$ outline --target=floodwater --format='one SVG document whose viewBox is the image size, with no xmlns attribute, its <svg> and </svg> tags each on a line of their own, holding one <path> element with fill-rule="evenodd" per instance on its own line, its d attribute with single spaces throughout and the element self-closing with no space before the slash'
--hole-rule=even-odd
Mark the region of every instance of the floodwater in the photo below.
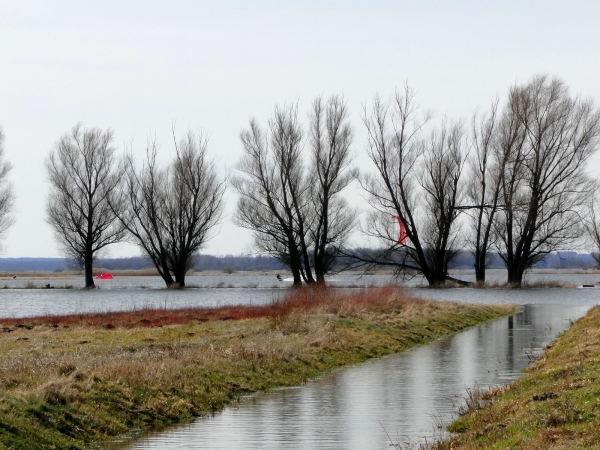
<svg viewBox="0 0 600 450">
<path fill-rule="evenodd" d="M 99 289 L 83 290 L 83 278 L 13 279 L 0 281 L 0 318 L 22 317 L 136 310 L 151 308 L 171 309 L 189 307 L 211 307 L 235 304 L 267 304 L 287 293 L 291 285 L 290 281 L 278 281 L 274 273 L 265 274 L 248 272 L 229 274 L 197 274 L 186 278 L 189 289 L 181 290 L 167 290 L 159 276 L 129 277 L 118 277 L 112 280 L 95 280 Z M 397 280 L 389 275 L 362 275 L 358 273 L 343 273 L 330 277 L 329 285 L 350 288 L 383 285 L 399 281 L 408 286 L 413 294 L 432 299 L 487 303 L 510 303 L 521 304 L 536 303 L 542 292 L 546 304 L 567 304 L 578 301 L 584 297 L 600 303 L 600 274 L 588 273 L 562 273 L 545 271 L 528 273 L 527 282 L 556 281 L 580 287 L 584 284 L 598 285 L 598 288 L 584 288 L 585 293 L 575 287 L 566 289 L 471 289 L 467 288 L 453 289 L 428 289 L 420 277 L 404 280 Z M 505 281 L 505 271 L 493 270 L 487 275 L 490 281 Z M 452 275 L 468 280 L 472 276 L 471 272 L 457 272 Z M 42 289 L 49 282 L 55 289 Z M 37 288 L 27 289 L 28 284 Z"/>
</svg>

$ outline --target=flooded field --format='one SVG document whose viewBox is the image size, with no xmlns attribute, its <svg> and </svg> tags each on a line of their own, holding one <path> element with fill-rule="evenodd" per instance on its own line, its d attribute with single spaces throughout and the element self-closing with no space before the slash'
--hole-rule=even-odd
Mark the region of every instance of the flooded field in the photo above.
<svg viewBox="0 0 600 450">
<path fill-rule="evenodd" d="M 98 290 L 83 290 L 83 278 L 60 278 L 12 279 L 0 281 L 0 287 L 7 286 L 0 290 L 0 317 L 27 317 L 43 315 L 60 315 L 78 313 L 137 310 L 147 308 L 159 308 L 210 307 L 234 304 L 266 304 L 285 294 L 290 289 L 291 281 L 278 281 L 274 273 L 243 272 L 230 274 L 199 274 L 187 277 L 188 290 L 168 290 L 159 276 L 129 277 L 117 277 L 111 280 L 97 280 Z M 356 288 L 397 283 L 405 285 L 416 295 L 426 298 L 467 302 L 528 304 L 537 302 L 540 289 L 476 289 L 466 288 L 444 289 L 428 289 L 421 278 L 397 279 L 390 275 L 363 275 L 359 273 L 343 273 L 330 277 L 329 285 L 350 288 Z M 579 288 L 584 284 L 594 285 L 600 281 L 600 273 L 554 273 L 546 271 L 540 273 L 534 272 L 527 275 L 527 282 L 540 282 L 557 281 L 573 287 L 567 288 L 542 290 L 544 302 L 550 304 L 568 304 L 588 298 L 591 303 L 600 301 L 600 288 Z M 505 271 L 490 271 L 489 281 L 505 281 Z M 469 271 L 453 273 L 466 280 L 473 274 Z M 52 285 L 55 289 L 43 289 L 46 284 Z"/>
</svg>

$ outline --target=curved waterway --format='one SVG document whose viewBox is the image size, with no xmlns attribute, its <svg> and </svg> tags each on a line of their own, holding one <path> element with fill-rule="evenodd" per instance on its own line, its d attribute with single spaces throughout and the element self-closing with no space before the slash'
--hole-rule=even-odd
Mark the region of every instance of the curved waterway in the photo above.
<svg viewBox="0 0 600 450">
<path fill-rule="evenodd" d="M 281 449 L 387 449 L 392 443 L 417 444 L 441 435 L 443 429 L 435 426 L 440 423 L 448 423 L 454 418 L 468 387 L 478 385 L 484 388 L 508 383 L 520 377 L 523 369 L 561 332 L 568 328 L 571 322 L 584 315 L 594 302 L 588 296 L 580 295 L 577 302 L 565 305 L 531 304 L 522 306 L 520 311 L 512 317 L 498 320 L 399 354 L 340 370 L 296 388 L 279 389 L 243 398 L 238 405 L 211 416 L 197 419 L 191 423 L 164 431 L 108 444 L 105 449 Z M 545 299 L 538 294 L 538 303 Z"/>
</svg>

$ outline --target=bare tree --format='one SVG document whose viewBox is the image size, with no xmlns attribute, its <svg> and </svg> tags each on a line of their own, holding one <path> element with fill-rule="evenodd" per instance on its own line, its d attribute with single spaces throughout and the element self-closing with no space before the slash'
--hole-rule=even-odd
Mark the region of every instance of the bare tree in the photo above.
<svg viewBox="0 0 600 450">
<path fill-rule="evenodd" d="M 508 270 L 508 282 L 518 284 L 522 282 L 524 272 L 548 253 L 569 246 L 583 234 L 581 213 L 592 187 L 590 180 L 585 171 L 585 164 L 597 150 L 600 131 L 600 113 L 591 100 L 571 96 L 563 81 L 542 76 L 535 76 L 529 83 L 511 88 L 500 126 L 499 151 L 507 155 L 501 193 L 504 207 L 498 215 L 498 228 L 500 239 L 500 253 Z"/>
<path fill-rule="evenodd" d="M 464 199 L 465 190 L 462 175 L 466 160 L 466 135 L 462 122 L 448 124 L 444 122 L 438 130 L 434 130 L 425 144 L 423 163 L 421 169 L 421 186 L 423 190 L 423 198 L 425 210 L 421 217 L 422 227 L 421 240 L 424 247 L 428 270 L 434 276 L 428 275 L 434 284 L 443 283 L 448 277 L 448 266 L 455 258 L 458 252 L 459 244 L 459 228 L 457 221 Z"/>
<path fill-rule="evenodd" d="M 270 123 L 272 148 L 274 149 L 276 167 L 280 167 L 289 172 L 281 179 L 288 184 L 284 189 L 283 193 L 288 199 L 293 211 L 293 230 L 299 247 L 300 271 L 302 277 L 306 283 L 311 284 L 315 282 L 311 268 L 311 263 L 309 253 L 309 233 L 312 218 L 310 208 L 310 187 L 309 180 L 305 173 L 303 158 L 303 138 L 304 134 L 301 126 L 298 121 L 297 105 L 283 110 L 277 109 Z"/>
<path fill-rule="evenodd" d="M 237 167 L 243 175 L 233 179 L 233 185 L 240 195 L 235 220 L 238 225 L 252 231 L 255 247 L 261 251 L 272 255 L 291 269 L 295 286 L 301 285 L 303 279 L 309 283 L 314 281 L 309 261 L 307 240 L 308 226 L 308 199 L 309 185 L 305 176 L 302 158 L 302 148 L 303 132 L 298 122 L 296 106 L 287 106 L 282 108 L 276 107 L 267 132 L 263 130 L 253 118 L 250 123 L 250 128 L 240 133 L 244 154 Z"/>
<path fill-rule="evenodd" d="M 311 179 L 310 184 L 310 194 L 313 211 L 313 218 L 310 233 L 313 256 L 315 276 L 318 283 L 324 283 L 325 274 L 332 269 L 349 234 L 355 224 L 356 215 L 340 194 L 355 177 L 356 173 L 349 168 L 353 158 L 350 147 L 353 139 L 353 130 L 349 120 L 347 105 L 343 97 L 331 96 L 326 103 L 319 97 L 315 99 L 310 117 L 310 131 L 311 159 L 309 168 Z"/>
<path fill-rule="evenodd" d="M 258 250 L 272 255 L 291 269 L 295 286 L 305 283 L 324 282 L 325 274 L 331 270 L 354 223 L 352 211 L 340 194 L 353 179 L 354 173 L 348 168 L 353 158 L 350 150 L 353 134 L 352 128 L 349 122 L 346 102 L 339 96 L 332 96 L 326 102 L 321 98 L 315 99 L 310 116 L 310 157 L 307 166 L 304 159 L 304 131 L 298 121 L 297 105 L 276 107 L 266 132 L 255 121 L 251 121 L 249 129 L 241 132 L 240 136 L 245 153 L 237 167 L 242 175 L 234 179 L 233 185 L 240 195 L 235 221 L 239 225 L 252 231 L 255 246 Z"/>
<path fill-rule="evenodd" d="M 469 205 L 464 208 L 470 214 L 473 233 L 470 243 L 475 260 L 474 264 L 476 281 L 485 282 L 486 269 L 489 264 L 491 255 L 490 250 L 496 242 L 496 235 L 494 231 L 494 220 L 500 205 L 499 200 L 506 159 L 504 153 L 496 151 L 497 133 L 498 98 L 492 102 L 489 113 L 485 113 L 480 116 L 476 113 L 472 121 L 472 141 L 473 153 L 469 161 L 469 180 L 467 188 L 467 198 Z"/>
<path fill-rule="evenodd" d="M 11 183 L 8 178 L 9 174 L 12 169 L 11 163 L 5 160 L 4 151 L 4 135 L 1 125 L 0 128 L 0 236 L 2 236 L 14 222 L 14 218 L 11 214 L 14 208 L 14 195 Z"/>
<path fill-rule="evenodd" d="M 444 122 L 439 130 L 433 131 L 427 138 L 421 137 L 424 124 L 429 121 L 430 115 L 426 114 L 419 120 L 414 91 L 406 85 L 404 93 L 396 93 L 391 103 L 386 103 L 376 96 L 370 113 L 365 107 L 363 118 L 368 134 L 368 155 L 375 164 L 377 175 L 365 175 L 360 182 L 368 195 L 368 200 L 375 211 L 369 215 L 364 231 L 370 236 L 378 239 L 384 246 L 378 253 L 358 251 L 354 256 L 363 263 L 388 265 L 421 272 L 431 286 L 440 284 L 451 278 L 448 274 L 448 264 L 456 256 L 457 220 L 464 191 L 461 177 L 466 158 L 464 129 L 460 123 L 450 125 Z M 407 239 L 404 243 L 398 237 L 398 228 L 393 217 L 398 217 L 404 226 Z"/>
<path fill-rule="evenodd" d="M 103 131 L 97 128 L 84 129 L 81 124 L 77 124 L 56 143 L 46 162 L 46 169 L 51 188 L 47 203 L 47 220 L 54 230 L 55 235 L 66 254 L 85 270 L 85 288 L 94 288 L 94 282 L 92 270 L 94 260 L 99 252 L 109 245 L 122 239 L 124 231 L 115 214 L 122 210 L 122 204 L 117 201 L 117 195 L 121 174 L 116 167 L 114 154 L 116 149 L 112 146 L 113 134 L 111 130 Z"/>
<path fill-rule="evenodd" d="M 121 195 L 124 202 L 127 206 L 119 216 L 130 237 L 153 262 L 167 286 L 185 287 L 185 275 L 193 266 L 195 253 L 202 248 L 221 219 L 224 207 L 224 194 L 226 182 L 218 176 L 214 162 L 208 158 L 208 139 L 203 133 L 194 134 L 190 130 L 178 145 L 174 134 L 175 150 L 175 158 L 168 168 L 160 168 L 157 161 L 158 148 L 155 139 L 150 140 L 146 148 L 146 157 L 142 167 L 138 168 L 131 152 L 124 159 L 125 185 Z"/>
</svg>

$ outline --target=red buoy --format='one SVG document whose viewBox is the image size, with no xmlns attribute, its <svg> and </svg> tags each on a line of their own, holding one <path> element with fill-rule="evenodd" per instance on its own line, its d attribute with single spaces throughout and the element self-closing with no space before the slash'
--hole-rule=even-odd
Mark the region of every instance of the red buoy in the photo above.
<svg viewBox="0 0 600 450">
<path fill-rule="evenodd" d="M 95 277 L 97 279 L 113 279 L 113 277 L 112 275 L 107 273 L 104 273 Z"/>
</svg>

